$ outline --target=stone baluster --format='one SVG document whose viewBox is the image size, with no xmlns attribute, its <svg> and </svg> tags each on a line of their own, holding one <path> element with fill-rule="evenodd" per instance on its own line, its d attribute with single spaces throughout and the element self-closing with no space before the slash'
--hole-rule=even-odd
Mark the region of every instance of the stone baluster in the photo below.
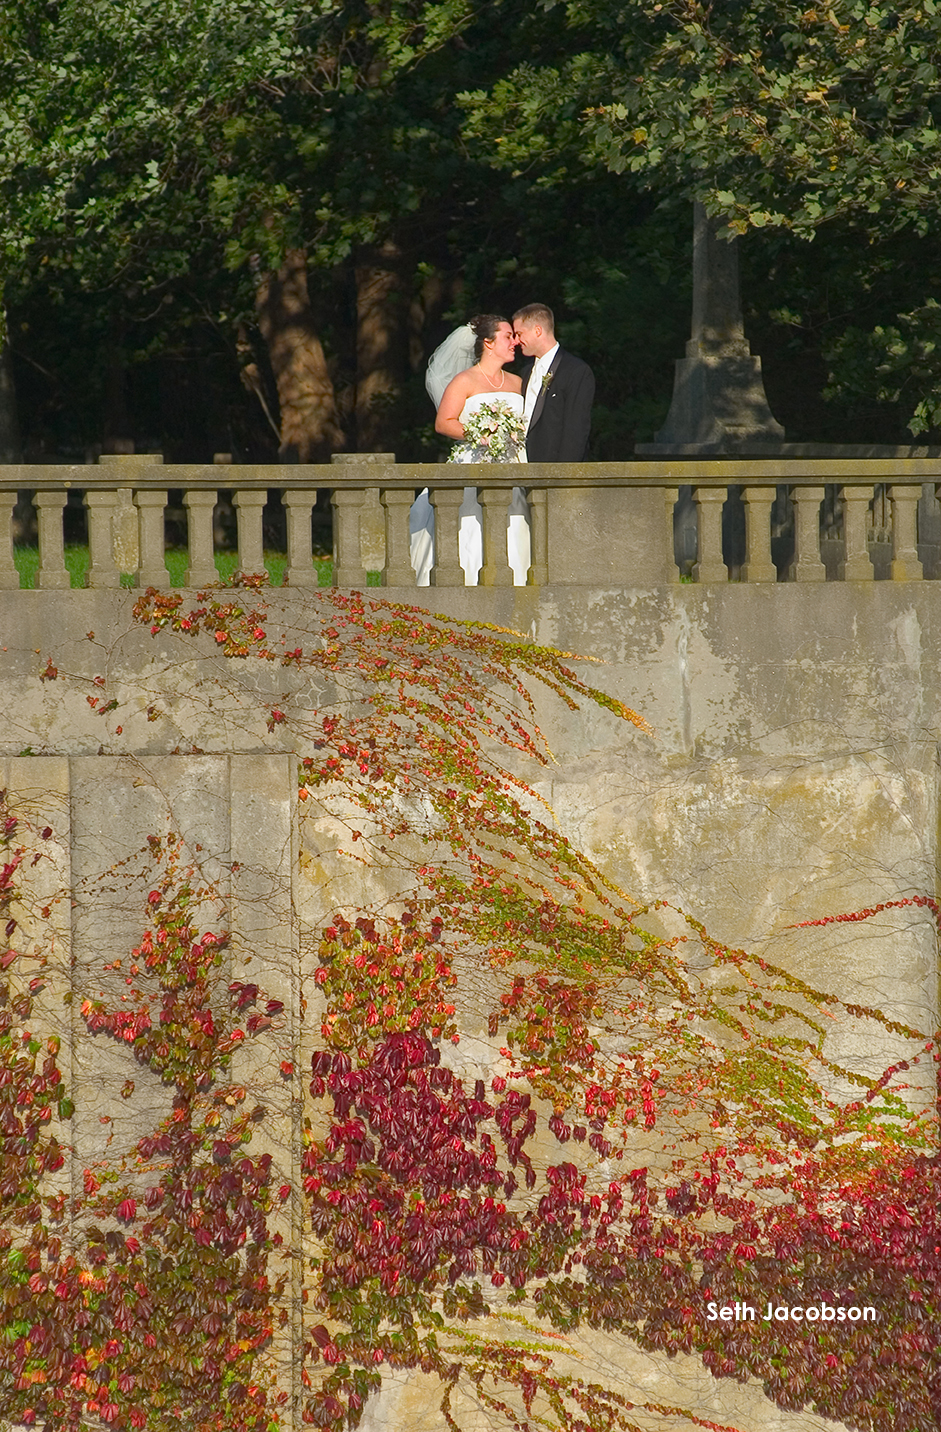
<svg viewBox="0 0 941 1432">
<path fill-rule="evenodd" d="M 429 494 L 435 517 L 435 562 L 430 575 L 430 585 L 440 587 L 456 587 L 465 585 L 465 575 L 459 561 L 459 510 L 463 501 L 463 488 L 440 488 L 430 489 Z"/>
<path fill-rule="evenodd" d="M 107 475 L 114 481 L 113 504 L 109 517 L 110 533 L 110 556 L 99 564 L 92 549 L 92 570 L 89 575 L 90 585 L 112 585 L 94 580 L 93 573 L 97 565 L 103 571 L 117 570 L 119 585 L 121 573 L 131 573 L 134 584 L 166 586 L 167 574 L 164 562 L 163 512 L 167 499 L 167 491 L 155 493 L 155 505 L 138 502 L 135 495 L 145 490 L 136 488 L 136 484 L 147 469 L 164 465 L 161 453 L 108 453 L 99 455 L 98 465 L 112 470 Z M 142 532 L 146 520 L 151 539 L 150 574 L 145 580 L 144 569 L 147 563 L 144 558 Z M 90 547 L 94 539 L 95 513 L 89 505 L 89 527 Z M 150 515 L 145 519 L 143 508 L 146 504 Z"/>
<path fill-rule="evenodd" d="M 679 499 L 679 488 L 668 486 L 663 489 L 665 524 L 664 538 L 666 548 L 668 580 L 671 584 L 680 582 L 680 570 L 676 563 L 675 548 L 675 513 L 676 505 Z"/>
<path fill-rule="evenodd" d="M 777 581 L 777 572 L 770 555 L 771 523 L 771 509 L 776 497 L 776 488 L 767 486 L 755 487 L 745 486 L 742 493 L 745 514 L 746 558 L 741 570 L 741 580 L 748 583 L 767 583 Z"/>
<path fill-rule="evenodd" d="M 90 563 L 88 573 L 88 586 L 98 588 L 113 588 L 120 586 L 120 573 L 115 562 L 113 536 L 113 517 L 117 504 L 117 492 L 88 489 L 85 493 L 84 501 L 87 512 Z"/>
<path fill-rule="evenodd" d="M 15 564 L 12 531 L 13 514 L 17 499 L 17 492 L 0 492 L 0 590 L 18 589 L 20 584 L 19 574 Z"/>
<path fill-rule="evenodd" d="M 289 586 L 308 588 L 318 586 L 318 575 L 313 566 L 311 546 L 311 512 L 317 501 L 317 490 L 286 489 L 281 492 L 286 513 L 288 563 L 285 576 Z"/>
<path fill-rule="evenodd" d="M 333 510 L 333 587 L 365 588 L 366 574 L 362 561 L 360 521 L 366 491 L 362 488 L 335 488 L 331 495 Z"/>
<path fill-rule="evenodd" d="M 479 489 L 479 499 L 482 510 L 483 563 L 478 578 L 479 585 L 489 587 L 500 587 L 513 586 L 514 574 L 508 563 L 507 544 L 507 513 L 510 494 L 508 488 L 493 488 Z"/>
<path fill-rule="evenodd" d="M 392 566 L 401 572 L 393 583 L 387 541 L 388 508 L 382 505 L 380 477 L 375 468 L 394 467 L 396 460 L 394 452 L 334 453 L 330 459 L 331 465 L 340 469 L 336 476 L 344 486 L 372 479 L 355 499 L 345 500 L 342 506 L 334 500 L 334 585 L 364 587 L 370 572 L 380 571 L 382 585 L 414 585 L 414 573 L 409 562 L 407 576 L 401 568 L 401 550 Z M 342 557 L 337 557 L 338 523 Z M 348 529 L 343 526 L 348 511 L 350 519 Z M 344 575 L 337 577 L 338 568 Z"/>
<path fill-rule="evenodd" d="M 135 500 L 139 513 L 139 541 L 140 559 L 139 584 L 143 587 L 165 587 L 169 585 L 167 569 L 165 563 L 165 540 L 164 511 L 168 498 L 168 489 L 136 489 Z"/>
<path fill-rule="evenodd" d="M 693 567 L 692 577 L 698 583 L 719 583 L 728 581 L 728 571 L 722 559 L 722 514 L 727 495 L 726 487 L 694 487 L 692 495 L 697 510 L 698 528 L 697 560 Z"/>
<path fill-rule="evenodd" d="M 239 569 L 243 574 L 260 574 L 265 571 L 263 548 L 263 510 L 268 497 L 265 489 L 243 489 L 234 491 L 233 502 L 237 516 L 238 557 Z"/>
<path fill-rule="evenodd" d="M 869 582 L 875 578 L 867 541 L 869 509 L 873 493 L 872 484 L 856 486 L 844 484 L 841 489 L 843 505 L 843 524 L 845 549 L 842 567 L 842 579 L 848 581 L 864 580 Z"/>
<path fill-rule="evenodd" d="M 548 497 L 547 490 L 543 488 L 531 488 L 526 491 L 530 510 L 531 548 L 531 564 L 528 575 L 528 585 L 545 586 L 548 582 Z"/>
<path fill-rule="evenodd" d="M 217 499 L 216 491 L 196 489 L 184 492 L 184 504 L 187 510 L 189 564 L 185 576 L 185 586 L 190 587 L 202 587 L 218 581 L 219 577 L 214 560 L 213 514 Z"/>
<path fill-rule="evenodd" d="M 893 485 L 887 489 L 891 504 L 892 536 L 892 556 L 890 572 L 892 581 L 923 580 L 923 570 L 917 551 L 917 506 L 922 494 L 921 485 Z"/>
<path fill-rule="evenodd" d="M 50 589 L 65 589 L 70 587 L 70 577 L 64 562 L 63 513 L 68 495 L 66 491 L 36 491 L 35 500 L 38 516 L 40 559 L 38 574 L 38 587 Z"/>
<path fill-rule="evenodd" d="M 111 515 L 111 535 L 113 560 L 118 572 L 130 574 L 133 585 L 137 584 L 140 565 L 140 546 L 139 513 L 134 501 L 134 489 L 130 487 L 118 487 L 115 493 L 116 503 Z"/>
<path fill-rule="evenodd" d="M 382 575 L 382 585 L 389 587 L 396 586 L 415 587 L 415 573 L 411 565 L 410 554 L 409 512 L 414 500 L 414 490 L 398 488 L 381 490 L 381 501 L 385 516 L 385 564 Z"/>
<path fill-rule="evenodd" d="M 826 580 L 826 568 L 820 554 L 820 508 L 825 496 L 825 486 L 795 486 L 790 489 L 790 496 L 794 509 L 794 523 L 795 547 L 790 572 L 796 582 L 817 582 Z"/>
</svg>

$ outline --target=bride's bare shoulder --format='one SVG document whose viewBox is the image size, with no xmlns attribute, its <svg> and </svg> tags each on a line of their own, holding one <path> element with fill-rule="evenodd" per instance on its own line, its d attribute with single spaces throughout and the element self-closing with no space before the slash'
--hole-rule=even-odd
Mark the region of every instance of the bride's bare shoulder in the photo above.
<svg viewBox="0 0 941 1432">
<path fill-rule="evenodd" d="M 446 403 L 451 404 L 458 401 L 463 402 L 476 387 L 476 373 L 475 368 L 471 367 L 460 372 L 451 380 L 442 397 L 442 407 Z"/>
<path fill-rule="evenodd" d="M 506 390 L 520 395 L 522 391 L 522 379 L 517 375 L 510 373 L 506 373 Z"/>
</svg>

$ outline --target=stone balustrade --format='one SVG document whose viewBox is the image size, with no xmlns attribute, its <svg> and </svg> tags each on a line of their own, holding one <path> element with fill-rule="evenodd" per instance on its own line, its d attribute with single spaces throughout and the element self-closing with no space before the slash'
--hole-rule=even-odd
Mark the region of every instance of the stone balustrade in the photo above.
<svg viewBox="0 0 941 1432">
<path fill-rule="evenodd" d="M 157 456 L 103 458 L 98 465 L 13 465 L 0 468 L 0 588 L 19 587 L 11 537 L 17 491 L 32 491 L 38 521 L 39 587 L 55 589 L 70 585 L 64 559 L 63 516 L 71 489 L 81 493 L 86 513 L 92 587 L 117 587 L 127 572 L 137 586 L 166 586 L 165 514 L 170 492 L 183 492 L 188 548 L 187 586 L 202 586 L 215 580 L 213 515 L 220 491 L 230 494 L 236 516 L 239 565 L 244 572 L 263 571 L 263 512 L 270 489 L 279 492 L 286 516 L 288 583 L 298 588 L 318 585 L 311 544 L 311 512 L 328 499 L 332 507 L 333 583 L 344 588 L 365 586 L 368 570 L 378 570 L 384 587 L 415 586 L 409 543 L 409 511 L 417 491 L 427 488 L 435 517 L 435 556 L 430 585 L 452 587 L 466 585 L 458 554 L 459 510 L 464 488 L 474 476 L 482 515 L 483 563 L 477 584 L 498 587 L 514 584 L 506 553 L 507 510 L 513 488 L 523 479 L 530 511 L 532 557 L 527 584 L 652 587 L 690 578 L 694 583 L 913 580 L 936 575 L 941 562 L 922 563 L 931 522 L 941 532 L 934 498 L 941 489 L 941 462 L 931 458 L 857 460 L 723 459 L 570 464 L 461 466 L 396 464 L 380 455 L 349 456 L 336 466 L 164 465 Z M 687 558 L 677 537 L 677 514 L 685 511 Z"/>
</svg>

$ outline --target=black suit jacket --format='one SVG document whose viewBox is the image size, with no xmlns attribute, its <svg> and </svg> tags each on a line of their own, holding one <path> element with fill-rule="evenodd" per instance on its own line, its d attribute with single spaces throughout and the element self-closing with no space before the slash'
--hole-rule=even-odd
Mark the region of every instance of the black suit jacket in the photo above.
<svg viewBox="0 0 941 1432">
<path fill-rule="evenodd" d="M 538 395 L 526 441 L 528 462 L 570 462 L 582 460 L 586 454 L 590 430 L 591 409 L 595 390 L 594 376 L 588 364 L 559 347 L 550 367 L 551 380 Z M 535 360 L 530 360 L 523 374 L 523 390 L 524 397 Z"/>
</svg>

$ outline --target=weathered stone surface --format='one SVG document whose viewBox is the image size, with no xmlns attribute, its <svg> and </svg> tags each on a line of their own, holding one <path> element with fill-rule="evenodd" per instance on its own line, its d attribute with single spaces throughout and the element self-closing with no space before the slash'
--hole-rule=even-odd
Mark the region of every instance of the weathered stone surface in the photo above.
<svg viewBox="0 0 941 1432">
<path fill-rule="evenodd" d="M 941 731 L 941 587 L 927 582 L 634 588 L 615 586 L 436 590 L 435 610 L 520 630 L 531 638 L 607 662 L 579 667 L 581 674 L 643 712 L 656 729 L 651 738 L 591 706 L 573 713 L 551 698 L 539 697 L 539 712 L 556 764 L 519 768 L 551 807 L 561 827 L 637 899 L 665 898 L 702 918 L 715 938 L 759 951 L 820 987 L 882 1008 L 927 1030 L 937 1022 L 935 937 L 929 921 L 908 906 L 863 924 L 794 929 L 796 923 L 936 890 L 938 803 L 937 745 Z M 275 1067 L 290 1057 L 304 1070 L 320 1030 L 313 941 L 332 912 L 400 897 L 405 876 L 362 840 L 354 848 L 367 864 L 354 866 L 338 853 L 363 824 L 354 808 L 308 800 L 300 823 L 294 817 L 295 760 L 281 749 L 297 721 L 307 732 L 338 693 L 292 668 L 223 661 L 212 644 L 132 626 L 130 592 L 1 592 L 5 786 L 37 815 L 53 811 L 58 863 L 37 868 L 36 879 L 76 888 L 76 909 L 56 906 L 60 983 L 73 952 L 77 982 L 87 982 L 140 938 L 146 865 L 135 858 L 149 834 L 174 829 L 233 908 L 232 979 L 260 970 L 287 1013 L 255 1048 L 242 1076 L 264 1087 L 271 1118 L 263 1136 L 286 1171 L 297 1171 L 298 1118 Z M 777 1412 L 756 1388 L 713 1382 L 696 1360 L 649 1359 L 621 1340 L 593 1338 L 574 1367 L 660 1401 L 680 1401 L 721 1422 L 796 1432 L 829 1424 Z M 118 1097 L 127 1072 L 110 1040 L 91 1038 L 74 1022 L 73 1078 L 80 1096 L 73 1134 L 82 1159 L 99 1157 L 109 1133 L 126 1144 L 139 1120 L 165 1112 L 167 1090 L 136 1067 L 134 1106 Z M 362 1426 L 443 1430 L 438 1392 L 416 1377 L 389 1385 Z M 271 643 L 309 644 L 318 639 L 322 598 L 312 592 L 267 592 Z M 486 1035 L 484 990 L 462 1008 L 463 1041 L 447 1058 L 458 1073 L 496 1069 L 500 1054 Z M 876 1027 L 835 1028 L 828 1048 L 834 1057 L 869 1073 L 901 1048 Z M 302 1331 L 295 1315 L 277 1352 L 288 1365 Z M 300 1246 L 299 1209 L 285 1209 L 285 1241 Z M 103 719 L 85 698 L 99 690 L 120 705 Z M 264 706 L 276 703 L 289 719 L 267 732 Z M 74 680 L 39 680 L 48 660 Z M 412 588 L 373 595 L 414 604 Z"/>
<path fill-rule="evenodd" d="M 584 486 L 551 489 L 547 494 L 548 556 L 548 579 L 551 584 L 601 585 L 621 582 L 649 586 L 669 583 L 674 575 L 672 532 L 668 526 L 662 488 L 639 488 L 631 493 L 632 520 L 624 521 L 621 490 L 614 488 Z"/>
<path fill-rule="evenodd" d="M 379 571 L 384 567 L 386 559 L 385 510 L 380 504 L 378 488 L 368 489 L 360 516 L 360 534 L 361 560 L 366 571 Z"/>
<path fill-rule="evenodd" d="M 219 1007 L 227 1010 L 231 980 L 257 981 L 265 997 L 285 1006 L 232 1057 L 231 1078 L 263 1113 L 253 1133 L 252 1154 L 273 1156 L 272 1185 L 299 1188 L 301 1110 L 296 1081 L 281 1065 L 297 1066 L 301 1025 L 299 963 L 292 901 L 296 788 L 295 761 L 285 754 L 2 758 L 0 776 L 10 809 L 19 821 L 15 838 L 32 857 L 22 864 L 17 907 L 19 949 L 37 961 L 45 956 L 44 987 L 35 999 L 35 1028 L 62 1038 L 62 1062 L 76 1109 L 70 1121 L 55 1131 L 74 1154 L 58 1177 L 67 1193 L 80 1194 L 83 1171 L 107 1159 L 115 1164 L 171 1113 L 172 1089 L 107 1033 L 90 1034 L 81 1013 L 82 999 L 103 997 L 114 1009 L 126 998 L 131 952 L 150 923 L 148 893 L 160 884 L 164 867 L 150 849 L 154 836 L 172 852 L 179 874 L 194 890 L 189 909 L 196 934 L 233 932 L 218 979 Z M 268 1226 L 283 1239 L 283 1254 L 273 1253 L 274 1272 L 283 1258 L 288 1276 L 288 1323 L 278 1328 L 268 1359 L 282 1386 L 292 1389 L 301 1358 L 302 1209 L 300 1193 L 287 1200 L 275 1200 Z"/>
<path fill-rule="evenodd" d="M 9 945 L 28 957 L 25 966 L 18 961 L 4 977 L 15 995 L 27 994 L 30 978 L 42 972 L 42 984 L 33 997 L 33 1026 L 44 1037 L 56 1036 L 61 1040 L 60 1066 L 68 1076 L 74 1065 L 74 1009 L 70 1015 L 67 1001 L 72 989 L 72 906 L 70 890 L 71 820 L 70 802 L 71 786 L 70 762 L 64 755 L 28 759 L 0 758 L 0 790 L 5 790 L 8 811 L 17 821 L 13 848 L 24 848 L 24 858 L 17 873 L 18 898 L 9 911 L 17 923 Z M 73 1169 L 67 1164 L 48 1177 L 48 1192 L 73 1195 Z M 51 1130 L 63 1146 L 71 1145 L 74 1135 L 72 1118 L 62 1119 L 54 1109 Z"/>
<path fill-rule="evenodd" d="M 644 1402 L 693 1409 L 699 1417 L 714 1420 L 722 1424 L 764 1432 L 824 1432 L 842 1425 L 813 1415 L 783 1412 L 766 1399 L 757 1380 L 742 1385 L 713 1379 L 696 1358 L 682 1355 L 670 1358 L 642 1352 L 627 1339 L 595 1331 L 543 1346 L 552 1357 L 555 1372 L 608 1386 L 635 1404 L 634 1421 L 645 1432 L 690 1432 L 689 1419 L 644 1410 Z M 359 1426 L 361 1432 L 386 1432 L 392 1428 L 407 1428 L 409 1432 L 447 1432 L 448 1426 L 440 1407 L 441 1387 L 437 1380 L 417 1372 L 395 1374 L 385 1380 L 381 1394 L 369 1403 Z M 453 1414 L 463 1432 L 494 1432 L 499 1423 L 463 1388 L 454 1399 Z M 495 1329 L 479 1323 L 469 1325 L 472 1331 L 493 1337 Z M 501 1331 L 508 1337 L 520 1337 L 520 1329 L 507 1322 Z M 538 1340 L 526 1332 L 526 1341 L 538 1346 Z"/>
<path fill-rule="evenodd" d="M 108 756 L 76 758 L 70 762 L 72 840 L 70 877 L 73 896 L 74 1057 L 72 1074 L 76 1109 L 73 1121 L 76 1156 L 84 1167 L 117 1150 L 130 1150 L 141 1133 L 156 1126 L 170 1111 L 170 1089 L 145 1066 L 137 1064 L 124 1046 L 107 1034 L 89 1035 L 79 1012 L 82 997 L 104 995 L 120 1006 L 127 970 L 104 971 L 117 958 L 126 966 L 147 925 L 147 895 L 160 873 L 148 850 L 148 836 L 179 835 L 182 863 L 192 862 L 203 878 L 217 887 L 223 900 L 228 894 L 228 761 L 212 757 L 156 757 Z M 134 1080 L 133 1099 L 120 1096 L 127 1079 Z"/>
</svg>

